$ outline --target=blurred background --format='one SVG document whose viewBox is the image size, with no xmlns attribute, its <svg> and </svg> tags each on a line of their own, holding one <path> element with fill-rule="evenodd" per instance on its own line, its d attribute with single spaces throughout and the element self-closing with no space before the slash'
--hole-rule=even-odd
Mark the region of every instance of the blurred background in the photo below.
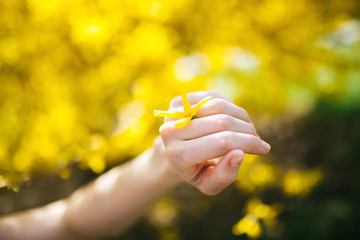
<svg viewBox="0 0 360 240">
<path fill-rule="evenodd" d="M 360 212 L 360 2 L 356 0 L 296 0 L 197 0 L 159 1 L 149 0 L 5 0 L 0 3 L 0 215 L 40 206 L 66 196 L 108 169 L 132 158 L 151 146 L 163 119 L 153 118 L 152 109 L 167 109 L 170 99 L 184 92 L 214 89 L 227 96 L 248 111 L 261 137 L 272 145 L 272 153 L 266 157 L 246 156 L 236 182 L 216 197 L 206 197 L 190 186 L 181 186 L 149 210 L 146 217 L 119 239 L 164 239 L 168 240 L 213 239 L 359 239 L 358 220 Z"/>
</svg>

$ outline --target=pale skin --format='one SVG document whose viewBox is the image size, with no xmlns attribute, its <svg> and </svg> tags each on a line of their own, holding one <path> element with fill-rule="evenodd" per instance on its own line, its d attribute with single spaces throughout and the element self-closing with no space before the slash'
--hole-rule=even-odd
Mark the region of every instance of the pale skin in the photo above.
<svg viewBox="0 0 360 240">
<path fill-rule="evenodd" d="M 0 237 L 8 240 L 27 239 L 98 239 L 121 234 L 142 217 L 148 208 L 179 184 L 185 182 L 197 188 L 206 195 L 215 195 L 235 181 L 245 153 L 262 155 L 266 155 L 270 150 L 270 145 L 260 139 L 245 110 L 235 105 L 227 98 L 214 91 L 189 93 L 187 97 L 191 104 L 195 104 L 207 96 L 212 96 L 211 100 L 202 106 L 195 119 L 182 129 L 177 129 L 174 125 L 175 119 L 166 118 L 160 129 L 161 138 L 156 139 L 153 146 L 138 157 L 127 163 L 114 168 L 99 177 L 92 183 L 76 191 L 69 197 L 39 208 L 13 214 L 0 218 Z M 179 110 L 182 105 L 180 97 L 175 97 L 170 104 L 170 110 Z"/>
</svg>

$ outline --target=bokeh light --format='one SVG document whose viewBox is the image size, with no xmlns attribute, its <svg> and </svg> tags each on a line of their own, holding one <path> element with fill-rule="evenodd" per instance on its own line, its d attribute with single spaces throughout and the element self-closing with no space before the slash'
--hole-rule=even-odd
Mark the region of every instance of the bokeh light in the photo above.
<svg viewBox="0 0 360 240">
<path fill-rule="evenodd" d="M 360 37 L 359 2 L 355 0 L 343 1 L 230 0 L 198 1 L 181 0 L 177 1 L 151 0 L 126 1 L 122 0 L 9 0 L 0 3 L 0 187 L 18 190 L 20 186 L 39 174 L 57 175 L 64 180 L 72 176 L 71 166 L 77 165 L 81 169 L 100 174 L 106 170 L 136 156 L 150 146 L 157 135 L 161 120 L 153 118 L 152 109 L 167 109 L 170 99 L 184 92 L 215 89 L 248 111 L 259 131 L 273 146 L 274 153 L 266 157 L 247 155 L 232 189 L 244 197 L 240 212 L 230 220 L 228 232 L 234 237 L 273 239 L 285 232 L 282 221 L 288 210 L 286 203 L 290 199 L 307 199 L 319 185 L 328 183 L 329 173 L 323 162 L 307 163 L 307 157 L 311 147 L 308 143 L 294 144 L 291 156 L 286 152 L 280 154 L 276 149 L 282 148 L 289 138 L 299 134 L 294 124 L 313 115 L 321 103 L 332 104 L 340 109 L 335 115 L 347 109 L 358 109 L 360 105 Z M 163 239 L 183 239 L 179 224 L 181 217 L 178 213 L 181 203 L 167 197 L 150 212 L 149 218 Z M 264 197 L 268 191 L 275 191 L 277 197 Z"/>
</svg>

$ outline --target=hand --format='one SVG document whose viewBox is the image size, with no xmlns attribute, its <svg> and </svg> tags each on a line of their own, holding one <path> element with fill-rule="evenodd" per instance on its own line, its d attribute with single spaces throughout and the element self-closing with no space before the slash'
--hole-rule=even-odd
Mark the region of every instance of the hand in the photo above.
<svg viewBox="0 0 360 240">
<path fill-rule="evenodd" d="M 202 192 L 207 195 L 214 195 L 220 192 L 229 185 L 234 182 L 241 164 L 244 157 L 244 153 L 264 155 L 270 151 L 270 145 L 260 139 L 246 111 L 232 103 L 233 102 L 215 91 L 206 91 L 186 94 L 191 105 L 195 104 L 205 97 L 211 96 L 213 98 L 202 106 L 195 118 L 188 125 L 183 128 L 179 129 L 174 126 L 175 119 L 166 118 L 164 123 L 159 130 L 163 141 L 171 164 L 176 173 L 187 182 L 196 187 Z M 181 97 L 175 97 L 170 104 L 170 110 L 178 111 L 182 111 L 182 104 Z"/>
</svg>

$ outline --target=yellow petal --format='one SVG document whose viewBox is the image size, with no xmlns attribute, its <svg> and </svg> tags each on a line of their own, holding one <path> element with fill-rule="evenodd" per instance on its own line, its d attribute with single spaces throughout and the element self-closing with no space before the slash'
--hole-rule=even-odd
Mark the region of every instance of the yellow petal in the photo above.
<svg viewBox="0 0 360 240">
<path fill-rule="evenodd" d="M 186 97 L 186 93 L 185 93 L 183 94 L 182 95 L 182 100 L 184 111 L 185 116 L 190 116 L 191 112 L 191 106 L 189 102 Z"/>
<path fill-rule="evenodd" d="M 186 117 L 188 118 L 184 118 L 177 121 L 174 126 L 180 129 L 181 128 L 185 127 L 190 121 L 191 119 L 191 117 Z"/>
<path fill-rule="evenodd" d="M 185 117 L 184 113 L 180 112 L 163 111 L 157 110 L 155 110 L 153 111 L 154 117 L 169 117 L 173 118 L 180 119 Z"/>
<path fill-rule="evenodd" d="M 202 106 L 212 98 L 210 97 L 208 97 L 203 99 L 198 103 L 197 103 L 193 109 L 191 111 L 191 116 L 195 116 L 197 112 L 198 112 L 201 107 Z"/>
</svg>

